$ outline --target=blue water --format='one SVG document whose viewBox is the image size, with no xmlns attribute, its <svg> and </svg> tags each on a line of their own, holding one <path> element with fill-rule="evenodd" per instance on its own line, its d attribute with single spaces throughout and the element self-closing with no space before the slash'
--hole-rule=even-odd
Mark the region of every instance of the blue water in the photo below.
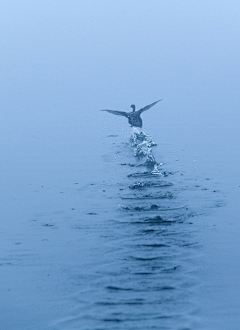
<svg viewBox="0 0 240 330">
<path fill-rule="evenodd" d="M 239 128 L 239 55 L 240 1 L 103 1 L 27 1 L 2 1 L 0 7 L 1 66 L 0 107 L 1 111 L 0 132 L 0 204 L 1 208 L 0 237 L 0 330 L 107 330 L 124 329 L 239 330 L 240 227 Z M 143 130 L 130 129 L 126 118 L 99 111 L 103 108 L 129 112 L 131 103 L 139 109 L 159 99 L 164 99 L 142 114 Z"/>
<path fill-rule="evenodd" d="M 22 161 L 22 176 L 8 177 L 5 186 L 9 188 L 8 194 L 10 198 L 3 211 L 1 262 L 3 302 L 2 329 L 179 329 L 194 329 L 201 328 L 201 302 L 199 289 L 203 283 L 201 277 L 202 243 L 199 239 L 199 230 L 203 232 L 207 217 L 213 216 L 219 208 L 224 208 L 225 198 L 217 182 L 213 183 L 211 179 L 196 168 L 195 163 L 188 163 L 187 156 L 181 164 L 175 157 L 176 150 L 181 156 L 186 152 L 178 146 L 156 144 L 152 136 L 138 129 L 129 129 L 121 134 L 105 135 L 95 156 L 95 162 L 88 163 L 88 158 L 75 163 L 74 156 L 62 160 L 55 155 L 56 163 L 44 162 L 36 153 L 32 160 Z"/>
</svg>

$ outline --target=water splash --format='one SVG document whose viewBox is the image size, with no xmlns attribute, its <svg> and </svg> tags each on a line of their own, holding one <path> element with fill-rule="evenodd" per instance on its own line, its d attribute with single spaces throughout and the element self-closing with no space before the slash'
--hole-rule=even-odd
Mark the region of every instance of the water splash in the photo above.
<svg viewBox="0 0 240 330">
<path fill-rule="evenodd" d="M 156 175 L 163 175 L 160 169 L 163 164 L 161 163 L 157 163 L 157 162 L 153 154 L 153 147 L 157 146 L 157 145 L 152 139 L 152 137 L 142 130 L 136 127 L 132 128 L 132 133 L 130 139 L 130 144 L 133 149 L 134 155 L 138 162 L 139 161 L 145 160 L 145 162 L 137 166 L 144 166 L 151 170 L 151 174 Z"/>
</svg>

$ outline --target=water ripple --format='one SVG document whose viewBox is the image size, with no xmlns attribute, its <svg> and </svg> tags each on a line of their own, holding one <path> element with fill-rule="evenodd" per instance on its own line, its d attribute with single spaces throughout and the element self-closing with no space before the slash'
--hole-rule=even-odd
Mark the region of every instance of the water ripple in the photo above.
<svg viewBox="0 0 240 330">
<path fill-rule="evenodd" d="M 194 288 L 198 286 L 199 280 L 194 274 L 196 267 L 195 260 L 200 244 L 195 240 L 193 219 L 204 212 L 195 208 L 194 197 L 203 191 L 201 186 L 184 179 L 183 173 L 167 168 L 167 164 L 156 160 L 152 149 L 156 146 L 151 137 L 142 131 L 133 129 L 129 144 L 124 146 L 121 153 L 118 149 L 119 165 L 125 166 L 124 170 L 129 172 L 124 175 L 120 166 L 121 180 L 117 175 L 115 181 L 111 179 L 107 185 L 105 181 L 102 185 L 92 185 L 82 188 L 81 192 L 87 193 L 93 200 L 102 198 L 102 210 L 87 212 L 97 216 L 88 218 L 99 235 L 99 247 L 95 252 L 94 260 L 89 266 L 89 272 L 85 269 L 86 275 L 81 269 L 76 277 L 76 287 L 79 287 L 74 296 L 78 306 L 72 318 L 58 323 L 58 329 L 77 329 L 80 323 L 82 329 L 100 330 L 125 329 L 131 330 L 140 329 L 194 329 L 194 314 L 197 308 L 194 298 Z M 124 152 L 127 148 L 131 151 L 134 161 L 122 161 L 125 156 Z M 83 226 L 78 226 L 81 231 Z M 103 194 L 99 194 L 100 188 Z"/>
</svg>

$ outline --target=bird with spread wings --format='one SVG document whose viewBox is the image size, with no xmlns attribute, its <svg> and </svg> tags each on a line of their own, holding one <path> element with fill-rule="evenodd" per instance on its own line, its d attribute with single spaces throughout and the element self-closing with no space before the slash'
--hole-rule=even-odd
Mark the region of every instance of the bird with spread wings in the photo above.
<svg viewBox="0 0 240 330">
<path fill-rule="evenodd" d="M 142 128 L 142 120 L 140 116 L 142 112 L 143 112 L 149 109 L 153 106 L 160 101 L 162 101 L 162 99 L 161 99 L 136 111 L 135 110 L 135 105 L 131 105 L 132 111 L 133 112 L 128 112 L 113 110 L 106 110 L 108 109 L 100 110 L 101 111 L 106 111 L 113 114 L 127 117 L 130 125 L 133 126 Z"/>
</svg>

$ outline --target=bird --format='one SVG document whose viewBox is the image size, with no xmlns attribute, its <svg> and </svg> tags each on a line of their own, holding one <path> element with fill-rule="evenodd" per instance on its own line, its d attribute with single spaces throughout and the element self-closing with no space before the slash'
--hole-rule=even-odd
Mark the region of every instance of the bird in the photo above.
<svg viewBox="0 0 240 330">
<path fill-rule="evenodd" d="M 128 121 L 132 128 L 133 127 L 138 127 L 142 128 L 142 118 L 140 117 L 141 113 L 149 109 L 153 106 L 160 101 L 162 101 L 162 99 L 161 99 L 140 109 L 136 111 L 135 109 L 136 109 L 135 105 L 131 105 L 132 111 L 130 112 L 120 111 L 114 110 L 110 110 L 104 109 L 99 111 L 106 111 L 113 114 L 127 117 L 128 119 Z"/>
</svg>

